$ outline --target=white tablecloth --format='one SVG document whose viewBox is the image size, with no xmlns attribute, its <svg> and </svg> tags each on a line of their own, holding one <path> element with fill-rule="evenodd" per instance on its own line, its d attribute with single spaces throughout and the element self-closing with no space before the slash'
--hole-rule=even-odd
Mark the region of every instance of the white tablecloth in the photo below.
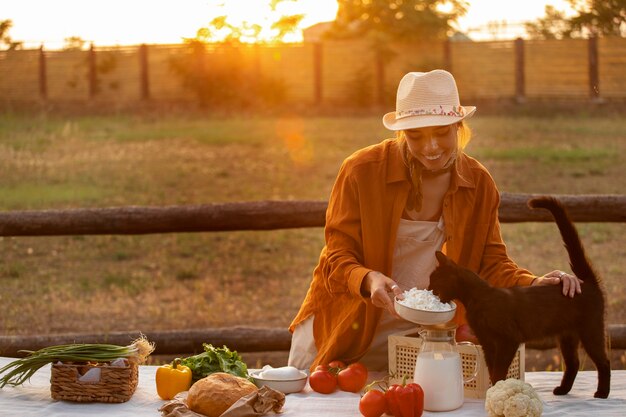
<svg viewBox="0 0 626 417">
<path fill-rule="evenodd" d="M 88 403 L 76 403 L 61 401 L 53 401 L 50 396 L 50 367 L 46 366 L 37 372 L 30 381 L 18 387 L 6 387 L 0 390 L 0 417 L 81 417 L 88 416 L 127 417 L 160 416 L 158 409 L 164 402 L 156 395 L 154 366 L 140 366 L 139 385 L 134 395 L 128 402 L 120 404 Z M 626 416 L 626 370 L 613 371 L 609 399 L 593 399 L 597 381 L 595 371 L 580 372 L 573 388 L 569 395 L 560 397 L 554 396 L 551 390 L 560 382 L 561 372 L 532 372 L 524 374 L 526 381 L 532 384 L 544 402 L 544 416 L 595 417 Z M 282 417 L 305 417 L 322 416 L 327 417 L 360 416 L 358 409 L 359 395 L 340 391 L 327 395 L 315 393 L 307 386 L 303 392 L 287 395 Z M 423 416 L 462 416 L 466 417 L 485 416 L 484 401 L 468 399 L 460 409 L 443 413 L 424 412 Z M 0 357 L 0 368 L 14 359 Z"/>
</svg>

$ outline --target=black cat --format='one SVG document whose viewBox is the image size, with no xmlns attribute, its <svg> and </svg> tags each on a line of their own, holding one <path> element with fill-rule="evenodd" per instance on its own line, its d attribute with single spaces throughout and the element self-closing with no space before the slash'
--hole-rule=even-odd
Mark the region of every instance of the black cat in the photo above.
<svg viewBox="0 0 626 417">
<path fill-rule="evenodd" d="M 445 303 L 457 298 L 466 308 L 468 322 L 482 346 L 492 383 L 505 379 L 509 367 L 520 344 L 527 341 L 553 336 L 557 337 L 566 368 L 561 383 L 553 392 L 557 395 L 567 394 L 571 389 L 579 368 L 578 347 L 580 342 L 596 366 L 598 374 L 598 385 L 594 397 L 607 398 L 610 390 L 610 361 L 607 354 L 605 340 L 605 301 L 602 283 L 588 260 L 576 229 L 561 204 L 554 198 L 542 197 L 529 200 L 528 205 L 533 208 L 543 208 L 549 210 L 554 217 L 570 259 L 570 265 L 574 274 L 583 281 L 582 292 L 571 298 L 563 295 L 560 285 L 495 288 L 468 269 L 460 267 L 442 253 L 437 251 L 438 266 L 431 275 L 429 288 Z"/>
</svg>

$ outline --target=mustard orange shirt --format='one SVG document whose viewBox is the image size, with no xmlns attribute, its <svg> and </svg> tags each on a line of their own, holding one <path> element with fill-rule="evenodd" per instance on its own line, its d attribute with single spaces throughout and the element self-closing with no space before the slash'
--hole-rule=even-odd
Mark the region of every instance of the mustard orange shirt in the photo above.
<svg viewBox="0 0 626 417">
<path fill-rule="evenodd" d="M 319 262 L 313 273 L 313 279 L 302 306 L 290 326 L 291 331 L 306 318 L 315 315 L 313 329 L 318 354 L 311 368 L 338 358 L 348 363 L 357 361 L 368 349 L 382 311 L 360 292 L 363 277 L 373 269 L 391 277 L 393 256 L 397 230 L 410 188 L 408 173 L 402 158 L 400 147 L 395 139 L 388 139 L 378 144 L 360 150 L 344 160 L 331 193 L 326 214 L 325 237 L 326 244 L 321 253 Z M 446 235 L 443 251 L 458 264 L 475 272 L 494 286 L 505 287 L 530 284 L 535 277 L 532 273 L 517 266 L 508 256 L 501 235 L 498 217 L 499 193 L 493 179 L 484 166 L 466 154 L 460 153 L 453 171 L 450 187 L 444 198 L 443 213 Z M 465 322 L 465 309 L 459 305 L 455 319 L 459 325 Z"/>
</svg>

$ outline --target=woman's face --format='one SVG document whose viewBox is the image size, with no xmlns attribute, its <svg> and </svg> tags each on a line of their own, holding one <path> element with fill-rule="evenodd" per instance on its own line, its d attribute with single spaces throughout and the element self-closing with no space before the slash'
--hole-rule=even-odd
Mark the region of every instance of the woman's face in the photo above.
<svg viewBox="0 0 626 417">
<path fill-rule="evenodd" d="M 436 126 L 405 130 L 404 132 L 408 148 L 412 155 L 420 161 L 427 170 L 437 170 L 445 167 L 457 148 L 457 124 L 445 126 Z"/>
</svg>

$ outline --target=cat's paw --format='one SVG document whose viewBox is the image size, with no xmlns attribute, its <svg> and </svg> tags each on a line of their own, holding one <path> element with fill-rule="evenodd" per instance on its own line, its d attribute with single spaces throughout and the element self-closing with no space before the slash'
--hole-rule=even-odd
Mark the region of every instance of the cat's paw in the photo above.
<svg viewBox="0 0 626 417">
<path fill-rule="evenodd" d="M 562 386 L 558 386 L 553 390 L 553 394 L 556 395 L 567 395 L 571 388 L 564 387 Z"/>
<path fill-rule="evenodd" d="M 609 392 L 607 391 L 599 391 L 601 390 L 594 392 L 594 397 L 597 398 L 601 398 L 605 399 L 608 398 Z"/>
</svg>

